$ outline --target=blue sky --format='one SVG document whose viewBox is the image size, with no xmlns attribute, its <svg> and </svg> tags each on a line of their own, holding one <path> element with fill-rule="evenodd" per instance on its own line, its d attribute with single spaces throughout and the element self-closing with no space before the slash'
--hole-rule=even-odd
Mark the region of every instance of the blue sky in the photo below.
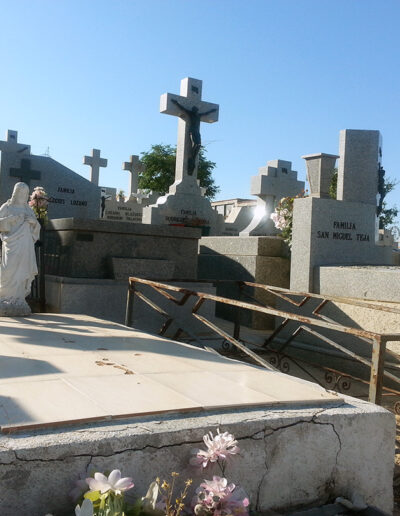
<svg viewBox="0 0 400 516">
<path fill-rule="evenodd" d="M 159 114 L 159 97 L 164 92 L 179 93 L 180 79 L 189 76 L 203 80 L 203 100 L 220 104 L 220 120 L 215 124 L 202 124 L 202 137 L 210 159 L 216 162 L 215 179 L 221 190 L 216 198 L 250 197 L 250 178 L 269 160 L 278 158 L 292 161 L 302 180 L 305 176 L 305 165 L 300 156 L 317 152 L 338 153 L 339 129 L 379 129 L 383 136 L 383 164 L 389 176 L 400 180 L 398 151 L 400 140 L 400 0 L 87 0 L 0 0 L 1 25 L 0 38 L 0 139 L 8 128 L 18 130 L 20 142 L 31 144 L 33 153 L 42 155 L 49 146 L 51 157 L 89 178 L 89 167 L 82 165 L 82 157 L 95 147 L 109 160 L 107 169 L 101 169 L 100 184 L 128 190 L 128 173 L 121 170 L 122 162 L 158 143 L 176 144 L 177 118 Z M 389 200 L 400 205 L 400 184 Z"/>
</svg>

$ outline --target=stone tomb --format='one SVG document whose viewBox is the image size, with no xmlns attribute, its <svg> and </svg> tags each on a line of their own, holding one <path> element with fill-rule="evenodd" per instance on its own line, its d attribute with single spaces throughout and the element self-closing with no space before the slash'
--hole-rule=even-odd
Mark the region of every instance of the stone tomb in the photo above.
<svg viewBox="0 0 400 516">
<path fill-rule="evenodd" d="M 271 219 L 271 215 L 281 198 L 289 196 L 293 197 L 301 193 L 304 189 L 304 182 L 297 180 L 297 172 L 291 169 L 292 165 L 290 161 L 278 160 L 268 161 L 266 167 L 260 167 L 258 176 L 253 176 L 251 182 L 251 194 L 255 195 L 259 197 L 257 205 L 254 211 L 254 216 L 249 225 L 240 232 L 240 236 L 259 236 L 274 235 L 279 233 Z"/>
<path fill-rule="evenodd" d="M 246 301 L 250 300 L 244 295 L 240 298 L 240 289 L 232 280 L 253 282 L 285 288 L 289 287 L 290 260 L 288 258 L 288 248 L 281 237 L 225 237 L 203 237 L 200 241 L 200 247 L 198 277 L 205 280 L 230 280 L 217 284 L 217 294 L 221 296 Z M 256 329 L 269 329 L 274 327 L 274 317 L 246 310 L 241 310 L 241 323 Z M 262 304 L 274 305 L 277 298 L 262 290 L 258 289 L 254 292 L 251 288 L 246 287 L 243 292 L 249 294 Z M 216 314 L 220 317 L 231 321 L 235 320 L 235 307 L 223 304 L 217 304 Z"/>
<path fill-rule="evenodd" d="M 71 513 L 74 508 L 68 493 L 81 473 L 85 475 L 88 466 L 102 472 L 118 468 L 127 476 L 133 476 L 136 497 L 145 492 L 156 476 L 167 479 L 172 471 L 179 471 L 182 478 L 194 478 L 188 500 L 198 484 L 213 473 L 189 467 L 190 450 L 202 446 L 202 436 L 209 431 L 231 431 L 237 439 L 242 454 L 227 466 L 226 476 L 233 482 L 242 486 L 249 495 L 251 508 L 261 512 L 270 509 L 287 511 L 301 505 L 324 503 L 327 499 L 359 493 L 367 503 L 391 514 L 393 503 L 392 479 L 395 430 L 394 415 L 375 405 L 331 393 L 312 383 L 222 357 L 214 353 L 97 319 L 71 315 L 37 314 L 24 320 L 0 319 L 0 348 L 0 427 L 0 502 L 3 516 Z"/>
<path fill-rule="evenodd" d="M 204 234 L 221 234 L 223 226 L 223 217 L 217 214 L 204 194 L 197 180 L 198 153 L 201 145 L 200 130 L 200 122 L 212 123 L 218 120 L 219 105 L 202 101 L 202 80 L 186 78 L 181 81 L 180 95 L 166 93 L 161 96 L 160 107 L 160 112 L 179 117 L 178 126 L 178 136 L 176 160 L 175 181 L 170 187 L 168 194 L 159 198 L 155 204 L 143 209 L 143 223 L 150 224 L 163 224 L 180 226 L 199 227 Z"/>
<path fill-rule="evenodd" d="M 121 323 L 125 320 L 127 281 L 129 276 L 137 276 L 156 280 L 197 280 L 198 244 L 201 232 L 197 229 L 139 224 L 123 222 L 102 220 L 60 219 L 50 221 L 46 233 L 46 299 L 49 311 L 92 315 Z M 157 313 L 149 310 L 145 304 L 138 299 L 135 303 L 134 322 L 136 327 L 149 329 L 148 322 Z M 186 287 L 195 291 L 204 289 L 212 293 L 210 285 L 198 284 L 191 284 Z M 169 300 L 154 300 L 166 310 L 170 310 Z M 187 316 L 192 320 L 189 303 L 187 303 Z M 208 316 L 213 317 L 213 308 L 210 303 Z M 145 292 L 148 297 L 152 297 L 153 292 L 149 294 Z"/>
<path fill-rule="evenodd" d="M 248 200 L 240 202 L 240 201 L 235 204 L 229 213 L 225 220 L 224 229 L 223 234 L 229 236 L 238 236 L 250 223 L 253 219 L 258 205 L 257 201 L 253 200 Z"/>
<path fill-rule="evenodd" d="M 0 204 L 4 203 L 11 195 L 15 183 L 22 181 L 29 185 L 31 193 L 35 186 L 43 186 L 49 198 L 49 206 L 48 210 L 49 218 L 58 218 L 74 216 L 87 219 L 95 219 L 99 218 L 100 202 L 100 191 L 97 186 L 50 157 L 46 156 L 39 156 L 30 154 L 30 146 L 17 143 L 17 131 L 8 131 L 6 141 L 0 142 L 1 157 L 0 170 Z"/>
<path fill-rule="evenodd" d="M 326 198 L 326 181 L 315 182 L 311 197 L 294 200 L 293 231 L 290 289 L 305 292 L 319 292 L 318 278 L 314 276 L 319 266 L 330 265 L 389 265 L 393 262 L 391 248 L 376 245 L 377 236 L 378 172 L 381 168 L 381 139 L 379 131 L 351 130 L 340 131 L 340 151 L 337 200 Z M 309 156 L 305 156 L 308 166 L 314 166 Z M 334 160 L 335 156 L 321 154 L 329 159 Z"/>
</svg>

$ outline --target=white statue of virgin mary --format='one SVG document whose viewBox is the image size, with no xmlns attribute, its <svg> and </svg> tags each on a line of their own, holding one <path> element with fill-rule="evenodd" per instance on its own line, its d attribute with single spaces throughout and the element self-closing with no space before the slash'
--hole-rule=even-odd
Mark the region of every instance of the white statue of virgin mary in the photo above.
<svg viewBox="0 0 400 516">
<path fill-rule="evenodd" d="M 0 207 L 0 234 L 2 242 L 2 254 L 0 268 L 0 316 L 21 316 L 30 314 L 31 311 L 25 299 L 30 292 L 32 281 L 38 272 L 37 267 L 34 245 L 40 234 L 40 225 L 33 211 L 28 204 L 29 188 L 27 184 L 20 182 L 15 185 L 11 198 Z"/>
</svg>

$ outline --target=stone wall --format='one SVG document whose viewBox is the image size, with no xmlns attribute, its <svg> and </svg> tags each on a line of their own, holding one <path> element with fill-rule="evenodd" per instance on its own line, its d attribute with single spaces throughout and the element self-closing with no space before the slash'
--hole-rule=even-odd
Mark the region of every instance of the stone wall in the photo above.
<svg viewBox="0 0 400 516">
<path fill-rule="evenodd" d="M 240 280 L 288 288 L 290 264 L 287 247 L 281 237 L 203 237 L 200 241 L 200 246 L 198 278 L 203 279 L 228 280 L 228 282 L 217 285 L 217 294 L 225 297 L 252 302 L 245 294 L 240 297 L 240 292 L 236 283 L 229 283 L 229 280 Z M 274 324 L 273 317 L 254 312 L 241 310 L 241 323 L 257 329 L 272 328 Z M 250 289 L 246 287 L 243 292 L 255 297 L 259 302 L 274 305 L 276 299 L 264 291 Z M 233 321 L 236 313 L 234 307 L 217 303 L 217 316 Z"/>
<path fill-rule="evenodd" d="M 114 278 L 111 258 L 142 259 L 160 260 L 160 267 L 166 260 L 175 263 L 173 275 L 170 279 L 195 279 L 197 272 L 197 253 L 200 230 L 192 228 L 157 226 L 98 220 L 70 219 L 51 220 L 46 230 L 46 273 L 73 278 Z M 131 275 L 135 275 L 133 269 Z"/>
<path fill-rule="evenodd" d="M 338 496 L 350 497 L 356 491 L 369 503 L 391 514 L 393 506 L 393 493 L 392 484 L 394 463 L 395 423 L 394 415 L 380 407 L 351 398 L 346 398 L 330 408 L 296 407 L 209 412 L 194 416 L 174 415 L 131 419 L 112 424 L 95 424 L 65 429 L 6 436 L 0 436 L 0 503 L 3 516 L 25 515 L 40 516 L 49 512 L 60 516 L 72 514 L 73 506 L 68 494 L 78 476 L 91 468 L 98 472 L 119 468 L 125 476 L 132 476 L 135 484 L 134 496 L 144 495 L 149 484 L 157 476 L 167 478 L 171 471 L 181 472 L 183 478 L 193 478 L 193 491 L 203 478 L 212 478 L 212 471 L 198 471 L 188 465 L 191 449 L 203 446 L 202 437 L 207 431 L 219 429 L 232 432 L 238 439 L 242 454 L 227 466 L 226 475 L 230 481 L 242 485 L 250 497 L 251 507 L 260 511 L 271 509 L 289 511 L 295 507 L 323 503 Z"/>
</svg>

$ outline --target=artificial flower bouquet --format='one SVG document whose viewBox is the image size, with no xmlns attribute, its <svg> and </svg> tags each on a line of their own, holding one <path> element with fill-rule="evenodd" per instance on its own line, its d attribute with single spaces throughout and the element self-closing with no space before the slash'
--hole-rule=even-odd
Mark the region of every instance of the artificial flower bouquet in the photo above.
<svg viewBox="0 0 400 516">
<path fill-rule="evenodd" d="M 35 187 L 30 197 L 28 204 L 33 210 L 38 220 L 42 225 L 47 222 L 48 204 L 48 198 L 46 193 L 43 187 L 39 186 L 40 187 Z"/>
</svg>

